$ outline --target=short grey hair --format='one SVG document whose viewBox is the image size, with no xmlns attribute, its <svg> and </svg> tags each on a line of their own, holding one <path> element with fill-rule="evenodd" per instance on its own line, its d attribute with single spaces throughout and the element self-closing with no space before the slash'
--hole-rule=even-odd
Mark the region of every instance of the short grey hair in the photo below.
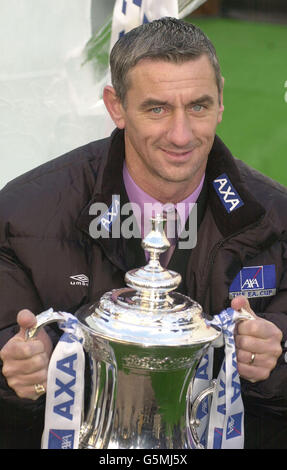
<svg viewBox="0 0 287 470">
<path fill-rule="evenodd" d="M 144 59 L 157 60 L 162 60 L 177 63 L 182 63 L 189 60 L 195 59 L 205 54 L 208 58 L 214 70 L 217 87 L 220 96 L 222 88 L 222 79 L 220 67 L 215 48 L 209 39 L 199 27 L 187 22 L 173 18 L 165 17 L 142 25 L 130 31 L 121 37 L 116 43 L 112 49 L 110 56 L 111 77 L 113 86 L 120 101 L 124 104 L 128 87 L 128 81 L 127 76 L 129 71 L 140 61 Z"/>
</svg>

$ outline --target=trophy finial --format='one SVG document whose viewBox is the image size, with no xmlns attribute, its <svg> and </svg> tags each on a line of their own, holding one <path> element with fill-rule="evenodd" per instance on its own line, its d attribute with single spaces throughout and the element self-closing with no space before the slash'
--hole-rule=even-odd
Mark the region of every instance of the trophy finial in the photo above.
<svg viewBox="0 0 287 470">
<path fill-rule="evenodd" d="M 164 231 L 164 225 L 167 219 L 161 214 L 156 214 L 151 220 L 152 229 L 142 241 L 142 245 L 143 249 L 149 253 L 151 258 L 156 259 L 170 247 L 170 244 L 168 240 Z"/>
<path fill-rule="evenodd" d="M 181 281 L 181 275 L 173 271 L 163 268 L 160 263 L 159 257 L 163 253 L 171 246 L 164 232 L 164 223 L 167 219 L 160 214 L 156 214 L 156 216 L 151 218 L 152 229 L 142 242 L 143 249 L 148 252 L 150 256 L 148 264 L 144 267 L 132 270 L 126 273 L 125 280 L 128 286 L 138 291 L 140 302 L 147 305 L 153 305 L 154 309 L 163 308 L 171 300 L 168 295 L 169 292 L 177 288 Z"/>
</svg>

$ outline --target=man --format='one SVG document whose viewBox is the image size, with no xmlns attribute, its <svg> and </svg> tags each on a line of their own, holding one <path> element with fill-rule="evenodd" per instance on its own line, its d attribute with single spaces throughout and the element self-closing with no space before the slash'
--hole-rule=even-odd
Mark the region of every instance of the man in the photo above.
<svg viewBox="0 0 287 470">
<path fill-rule="evenodd" d="M 51 306 L 74 313 L 82 305 L 98 298 L 106 291 L 123 286 L 125 271 L 145 263 L 139 239 L 93 237 L 91 229 L 91 206 L 98 202 L 111 207 L 113 195 L 120 195 L 120 204 L 130 201 L 141 205 L 150 200 L 178 205 L 197 201 L 198 213 L 198 233 L 196 246 L 192 249 L 175 249 L 168 266 L 180 272 L 184 278 L 180 290 L 199 302 L 207 314 L 212 315 L 231 305 L 235 310 L 245 306 L 256 319 L 242 322 L 237 327 L 236 347 L 245 411 L 246 448 L 286 448 L 287 378 L 285 357 L 287 333 L 286 217 L 284 210 L 287 200 L 286 189 L 236 160 L 216 135 L 216 129 L 223 116 L 223 81 L 214 48 L 206 36 L 195 26 L 167 17 L 142 26 L 122 37 L 114 47 L 111 56 L 112 87 L 108 85 L 104 91 L 105 104 L 117 128 L 110 138 L 95 142 L 44 165 L 9 184 L 1 193 L 1 331 L 3 371 L 1 386 L 1 401 L 5 404 L 2 428 L 6 429 L 6 447 L 22 445 L 19 439 L 26 440 L 22 447 L 39 446 L 43 421 L 44 397 L 36 392 L 45 388 L 49 359 L 57 337 L 56 329 L 51 328 L 41 332 L 36 340 L 25 343 L 24 332 L 35 323 L 34 314 Z M 20 330 L 15 336 L 16 314 L 20 309 L 17 319 Z M 31 435 L 28 439 L 23 430 L 30 426 Z"/>
</svg>

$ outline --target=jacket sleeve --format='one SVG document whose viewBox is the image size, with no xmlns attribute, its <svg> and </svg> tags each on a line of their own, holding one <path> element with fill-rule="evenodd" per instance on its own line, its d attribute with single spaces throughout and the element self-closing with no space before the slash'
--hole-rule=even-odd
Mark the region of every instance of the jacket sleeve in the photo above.
<svg viewBox="0 0 287 470">
<path fill-rule="evenodd" d="M 261 317 L 273 323 L 282 331 L 283 335 L 281 345 L 282 349 L 282 353 L 278 360 L 276 367 L 271 373 L 269 378 L 263 381 L 253 384 L 243 380 L 243 390 L 251 397 L 255 399 L 260 398 L 266 401 L 266 405 L 271 406 L 271 402 L 275 404 L 274 411 L 281 412 L 284 408 L 286 414 L 287 392 L 287 240 L 281 240 L 280 260 L 277 257 L 277 264 L 279 267 L 280 277 L 278 280 L 276 296 L 270 298 L 271 300 L 265 309 L 260 311 L 260 313 L 256 312 Z"/>
<path fill-rule="evenodd" d="M 0 320 L 0 349 L 13 336 L 17 333 L 18 329 L 16 319 L 18 311 L 24 308 L 27 308 L 34 312 L 38 312 L 42 310 L 42 306 L 41 301 L 34 286 L 28 270 L 23 266 L 11 249 L 9 243 L 9 225 L 4 221 L 4 217 L 0 215 L 0 297 L 1 301 Z M 45 400 L 43 396 L 37 401 L 20 399 L 8 385 L 5 378 L 2 373 L 2 361 L 0 361 L 0 449 L 25 448 L 37 448 L 40 446 L 41 430 L 43 426 L 44 404 Z"/>
<path fill-rule="evenodd" d="M 34 312 L 38 312 L 41 311 L 42 307 L 41 301 L 30 277 L 27 269 L 23 266 L 9 247 L 2 244 L 0 248 L 0 294 L 1 302 L 0 325 L 0 330 L 8 327 L 16 323 L 17 314 L 20 309 L 27 308 Z"/>
</svg>

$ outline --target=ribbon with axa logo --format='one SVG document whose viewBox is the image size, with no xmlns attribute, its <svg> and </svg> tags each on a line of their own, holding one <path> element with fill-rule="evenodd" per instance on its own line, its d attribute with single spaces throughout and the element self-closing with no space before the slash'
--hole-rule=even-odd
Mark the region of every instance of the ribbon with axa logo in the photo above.
<svg viewBox="0 0 287 470">
<path fill-rule="evenodd" d="M 242 449 L 244 446 L 244 409 L 241 394 L 241 390 L 240 379 L 237 366 L 237 362 L 234 337 L 234 330 L 236 322 L 240 317 L 238 312 L 230 308 L 217 315 L 207 324 L 216 327 L 222 331 L 225 350 L 225 357 L 215 384 L 212 401 L 210 406 L 207 396 L 202 402 L 198 409 L 197 416 L 199 423 L 197 432 L 200 441 L 200 445 L 208 449 Z M 192 393 L 191 403 L 193 403 L 199 394 L 210 386 L 212 378 L 214 347 L 210 346 L 207 352 L 202 359 L 199 365 L 195 376 Z"/>
<path fill-rule="evenodd" d="M 42 438 L 42 449 L 74 449 L 78 448 L 84 390 L 84 380 L 85 358 L 82 343 L 83 339 L 81 331 L 78 325 L 78 321 L 73 315 L 66 313 L 62 313 L 63 317 L 63 322 L 58 323 L 60 327 L 64 332 L 53 353 L 50 361 L 48 373 L 45 418 L 45 426 Z"/>
</svg>

